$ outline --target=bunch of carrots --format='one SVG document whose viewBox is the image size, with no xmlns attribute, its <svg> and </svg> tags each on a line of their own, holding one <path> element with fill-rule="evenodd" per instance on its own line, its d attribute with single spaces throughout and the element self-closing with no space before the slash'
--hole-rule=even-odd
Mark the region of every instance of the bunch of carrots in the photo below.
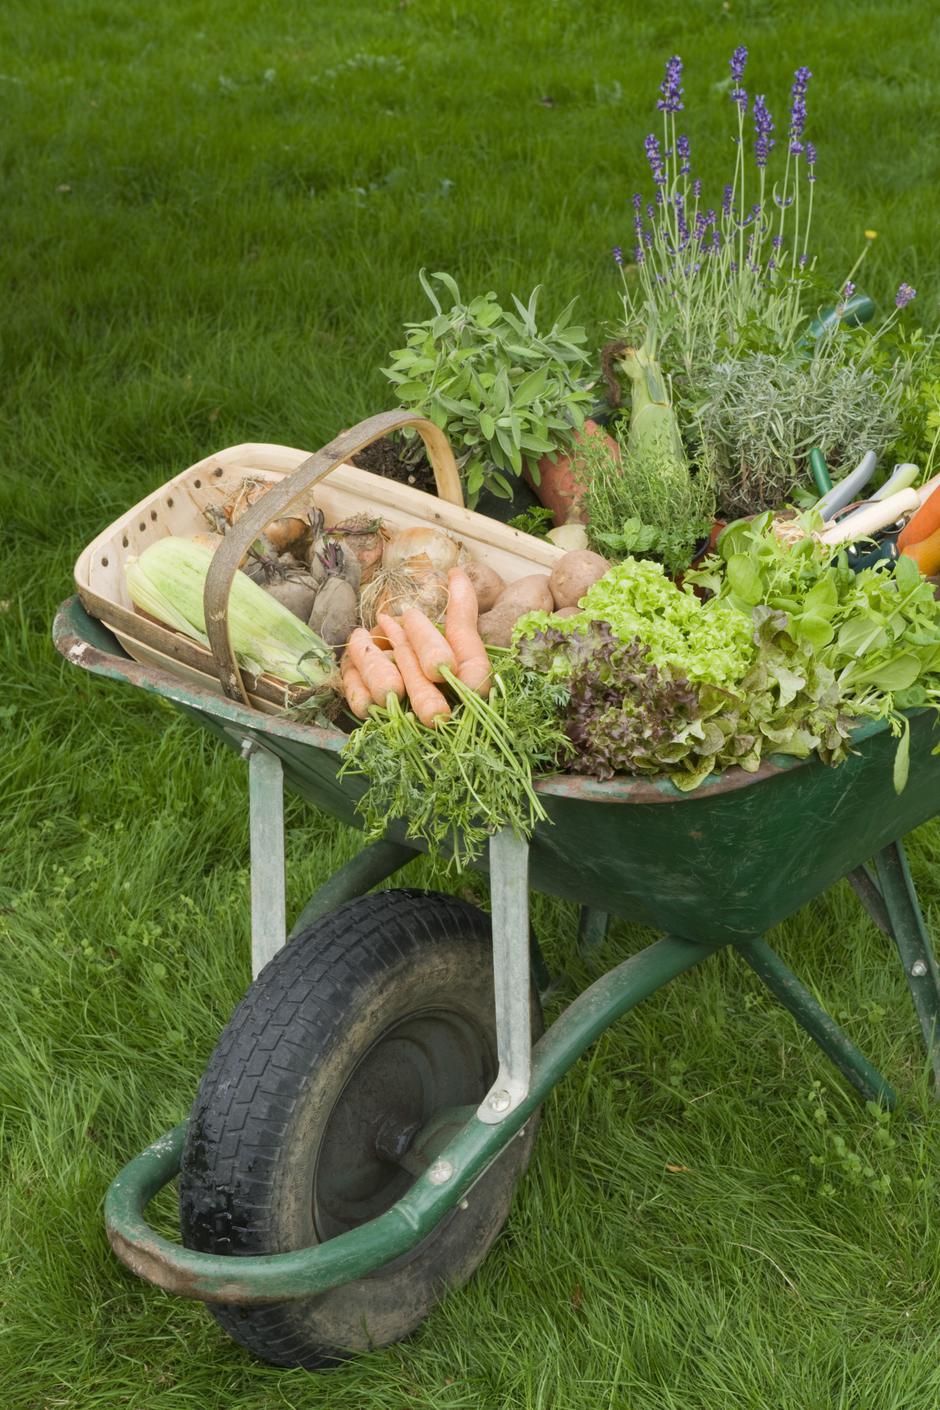
<svg viewBox="0 0 940 1410">
<path fill-rule="evenodd" d="M 343 686 L 351 711 L 364 722 L 348 736 L 340 772 L 363 775 L 369 783 L 357 806 L 369 839 L 386 836 L 390 819 L 401 820 L 409 837 L 420 839 L 433 851 L 444 850 L 458 871 L 479 854 L 492 832 L 505 826 L 526 837 L 547 814 L 534 786 L 534 773 L 553 769 L 570 749 L 548 678 L 528 672 L 511 652 L 495 670 L 477 628 L 478 600 L 472 581 L 462 569 L 452 568 L 448 575 L 449 596 L 443 634 L 420 609 L 408 609 L 398 620 L 383 614 L 377 618 L 376 638 L 362 627 L 352 633 L 342 664 Z"/>
<path fill-rule="evenodd" d="M 430 729 L 451 718 L 452 708 L 440 685 L 447 684 L 463 700 L 469 692 L 486 699 L 492 686 L 492 670 L 486 648 L 477 630 L 478 598 L 471 580 L 461 568 L 452 568 L 448 574 L 448 598 L 443 635 L 423 611 L 411 607 L 398 619 L 380 613 L 372 633 L 360 626 L 351 635 L 341 665 L 342 687 L 351 712 L 359 719 L 366 719 L 374 707 L 386 709 L 407 699 L 419 722 Z M 383 642 L 390 644 L 390 651 L 383 650 Z"/>
</svg>

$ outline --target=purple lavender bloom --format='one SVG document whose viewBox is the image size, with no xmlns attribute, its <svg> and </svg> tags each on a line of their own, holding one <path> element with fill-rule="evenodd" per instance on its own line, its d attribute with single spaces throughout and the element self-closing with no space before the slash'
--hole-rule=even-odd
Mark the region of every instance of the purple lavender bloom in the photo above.
<svg viewBox="0 0 940 1410">
<path fill-rule="evenodd" d="M 898 309 L 904 309 L 916 296 L 916 291 L 913 287 L 906 283 L 901 283 L 895 297 L 895 304 Z"/>
<path fill-rule="evenodd" d="M 634 252 L 634 259 L 636 264 L 639 265 L 643 264 L 645 257 L 644 251 L 641 245 L 637 245 Z M 622 258 L 620 262 L 622 263 Z"/>
<path fill-rule="evenodd" d="M 772 134 L 775 129 L 772 117 L 767 107 L 764 95 L 756 95 L 753 112 L 755 128 L 755 157 L 757 166 L 762 169 L 767 166 L 769 154 L 775 144 Z"/>
<path fill-rule="evenodd" d="M 772 238 L 771 245 L 778 250 L 782 247 L 784 242 L 782 236 L 777 235 Z"/>
<path fill-rule="evenodd" d="M 807 178 L 810 183 L 815 182 L 816 178 L 815 169 L 817 155 L 815 145 L 807 141 L 805 145 L 805 150 L 808 168 L 807 173 Z"/>
<path fill-rule="evenodd" d="M 664 184 L 666 179 L 663 170 L 663 161 L 659 139 L 653 134 L 649 134 L 645 140 L 644 147 L 655 183 L 660 186 Z"/>
<path fill-rule="evenodd" d="M 700 199 L 702 183 L 700 178 L 696 178 L 693 182 L 692 189 L 693 198 L 696 200 Z"/>
<path fill-rule="evenodd" d="M 641 210 L 642 206 L 642 195 L 639 193 L 634 193 L 633 200 L 633 208 L 638 214 Z"/>
<path fill-rule="evenodd" d="M 798 263 L 800 268 L 805 268 L 809 261 L 809 256 L 805 253 L 799 257 Z"/>
<path fill-rule="evenodd" d="M 846 281 L 842 291 L 843 299 L 847 301 L 853 297 L 856 287 L 852 281 Z"/>
<path fill-rule="evenodd" d="M 740 45 L 734 51 L 730 60 L 730 67 L 733 86 L 730 97 L 738 106 L 743 116 L 747 112 L 748 96 L 742 85 L 742 79 L 748 55 L 747 47 Z"/>
<path fill-rule="evenodd" d="M 677 140 L 677 154 L 680 159 L 681 164 L 679 170 L 680 175 L 687 174 L 690 172 L 690 141 L 687 135 L 680 135 Z"/>
<path fill-rule="evenodd" d="M 677 112 L 683 109 L 685 105 L 682 101 L 683 91 L 681 84 L 683 66 L 681 57 L 676 55 L 667 62 L 664 79 L 660 87 L 661 98 L 657 102 L 658 110 L 665 112 Z"/>
<path fill-rule="evenodd" d="M 622 249 L 619 245 L 615 245 L 612 251 L 613 259 L 618 266 L 623 266 L 624 260 Z"/>
<path fill-rule="evenodd" d="M 722 211 L 725 216 L 729 215 L 732 207 L 733 188 L 731 184 L 727 184 L 724 188 L 722 203 Z"/>
<path fill-rule="evenodd" d="M 790 154 L 799 156 L 804 150 L 802 139 L 806 118 L 806 108 L 805 95 L 812 72 L 804 66 L 797 69 L 794 74 L 794 81 L 791 91 L 792 102 L 790 114 Z"/>
</svg>

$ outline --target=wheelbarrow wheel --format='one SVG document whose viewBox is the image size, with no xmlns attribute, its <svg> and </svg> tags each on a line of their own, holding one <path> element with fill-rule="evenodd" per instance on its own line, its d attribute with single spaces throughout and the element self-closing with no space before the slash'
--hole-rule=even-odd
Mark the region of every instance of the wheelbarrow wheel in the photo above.
<svg viewBox="0 0 940 1410">
<path fill-rule="evenodd" d="M 314 1246 L 380 1215 L 411 1187 L 429 1156 L 410 1147 L 410 1140 L 436 1113 L 479 1104 L 497 1072 L 490 923 L 483 911 L 448 896 L 397 889 L 348 903 L 295 938 L 266 966 L 235 1011 L 203 1076 L 193 1109 L 180 1172 L 181 1228 L 185 1246 L 210 1253 L 267 1254 Z M 364 1277 L 309 1298 L 256 1307 L 211 1306 L 214 1317 L 236 1341 L 271 1363 L 314 1368 L 405 1337 L 419 1325 L 447 1290 L 464 1284 L 480 1263 L 506 1220 L 515 1183 L 529 1162 L 537 1127 L 536 1115 L 470 1191 L 465 1205 L 450 1212 L 417 1247 Z M 541 1012 L 533 989 L 533 1030 L 541 1031 Z"/>
</svg>

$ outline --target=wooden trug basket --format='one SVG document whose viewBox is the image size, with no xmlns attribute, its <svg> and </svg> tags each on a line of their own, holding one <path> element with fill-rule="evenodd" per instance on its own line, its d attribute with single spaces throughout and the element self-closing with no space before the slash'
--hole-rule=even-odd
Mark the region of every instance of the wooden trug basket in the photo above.
<svg viewBox="0 0 940 1410">
<path fill-rule="evenodd" d="M 328 526 L 359 512 L 373 514 L 393 529 L 421 524 L 448 530 L 462 542 L 472 560 L 489 565 L 508 582 L 534 572 L 549 572 L 563 550 L 464 508 L 460 480 L 448 441 L 436 425 L 406 412 L 381 413 L 345 432 L 316 454 L 274 444 L 248 443 L 225 449 L 186 469 L 134 506 L 94 539 L 77 559 L 73 576 L 85 610 L 106 624 L 134 660 L 155 665 L 273 714 L 298 703 L 310 692 L 305 688 L 289 688 L 271 676 L 253 676 L 238 669 L 228 638 L 227 603 L 232 580 L 252 543 L 269 523 L 287 513 L 320 508 Z M 231 528 L 214 556 L 205 589 L 206 619 L 211 649 L 139 613 L 130 600 L 125 581 L 124 563 L 159 538 L 207 531 L 205 508 L 229 501 L 246 477 L 271 481 L 272 487 Z M 344 463 L 377 438 L 405 426 L 413 427 L 424 440 L 435 476 L 437 497 Z"/>
</svg>

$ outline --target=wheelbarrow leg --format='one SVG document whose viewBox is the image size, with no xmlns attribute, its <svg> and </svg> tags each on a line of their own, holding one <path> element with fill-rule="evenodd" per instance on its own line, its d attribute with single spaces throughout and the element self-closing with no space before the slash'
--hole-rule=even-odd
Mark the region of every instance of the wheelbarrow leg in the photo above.
<svg viewBox="0 0 940 1410">
<path fill-rule="evenodd" d="M 882 893 L 868 866 L 862 866 L 849 873 L 846 878 L 850 884 L 875 925 L 887 935 L 893 938 L 891 924 Z"/>
<path fill-rule="evenodd" d="M 880 1102 L 890 1108 L 897 1104 L 896 1094 L 887 1082 L 761 936 L 749 941 L 736 943 L 735 947 L 780 1003 L 791 1012 L 799 1024 L 819 1045 L 834 1064 L 866 1099 Z"/>
<path fill-rule="evenodd" d="M 249 820 L 250 826 L 252 978 L 256 976 L 286 941 L 285 859 L 282 764 L 278 756 L 247 738 L 242 745 L 242 755 L 247 758 L 249 769 Z"/>
<path fill-rule="evenodd" d="M 874 861 L 880 890 L 890 924 L 890 932 L 896 943 L 923 1035 L 927 1053 L 934 1075 L 935 1095 L 940 1095 L 940 977 L 930 941 L 921 913 L 903 846 L 898 840 L 876 854 Z"/>
<path fill-rule="evenodd" d="M 530 933 L 528 891 L 528 843 L 509 828 L 502 828 L 489 841 L 489 867 L 492 922 L 494 983 L 497 1030 L 498 1073 L 496 1080 L 477 1111 L 480 1121 L 491 1124 L 500 1122 L 524 1100 L 529 1091 L 531 1071 L 530 972 Z"/>
<path fill-rule="evenodd" d="M 588 958 L 603 944 L 607 937 L 611 918 L 609 913 L 584 904 L 580 909 L 578 927 L 578 947 L 583 957 Z"/>
</svg>

